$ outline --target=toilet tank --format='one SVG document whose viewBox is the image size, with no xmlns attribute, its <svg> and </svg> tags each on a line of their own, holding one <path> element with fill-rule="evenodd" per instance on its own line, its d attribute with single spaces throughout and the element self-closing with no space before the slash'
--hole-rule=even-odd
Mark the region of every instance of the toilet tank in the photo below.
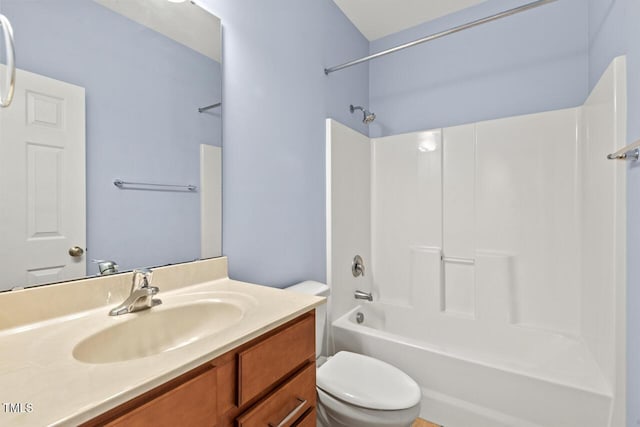
<svg viewBox="0 0 640 427">
<path fill-rule="evenodd" d="M 316 358 L 322 355 L 325 349 L 325 332 L 327 320 L 327 311 L 326 304 L 316 307 Z M 286 290 L 316 296 L 328 297 L 330 293 L 329 287 L 325 284 L 313 281 L 305 281 L 286 288 Z"/>
</svg>

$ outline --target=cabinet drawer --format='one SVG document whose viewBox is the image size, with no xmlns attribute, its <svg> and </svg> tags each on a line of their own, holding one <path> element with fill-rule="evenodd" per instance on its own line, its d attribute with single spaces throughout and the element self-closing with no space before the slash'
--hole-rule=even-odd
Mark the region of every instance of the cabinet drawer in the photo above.
<svg viewBox="0 0 640 427">
<path fill-rule="evenodd" d="M 278 426 L 287 427 L 295 425 L 310 408 L 315 408 L 316 395 L 315 384 L 315 363 L 311 363 L 256 405 L 238 418 L 238 427 L 263 427 L 267 426 L 274 427 Z"/>
<path fill-rule="evenodd" d="M 242 406 L 297 369 L 308 361 L 315 359 L 315 317 L 313 311 L 299 321 L 252 347 L 238 354 L 238 406 Z"/>
<path fill-rule="evenodd" d="M 125 426 L 129 427 L 142 426 L 166 427 L 185 426 L 215 426 L 217 414 L 216 381 L 216 369 L 212 366 L 209 370 L 153 399 L 104 425 L 109 426 Z"/>
</svg>

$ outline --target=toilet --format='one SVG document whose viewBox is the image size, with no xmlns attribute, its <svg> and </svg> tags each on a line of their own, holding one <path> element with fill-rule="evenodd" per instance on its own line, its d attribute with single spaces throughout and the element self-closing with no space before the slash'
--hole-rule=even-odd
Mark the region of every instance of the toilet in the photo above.
<svg viewBox="0 0 640 427">
<path fill-rule="evenodd" d="M 318 399 L 317 410 L 319 427 L 410 427 L 419 414 L 420 408 L 421 392 L 417 383 L 403 371 L 383 361 L 367 356 L 346 351 L 342 351 L 329 358 L 323 363 L 321 356 L 325 347 L 326 304 L 316 309 L 316 357 L 317 361 L 316 384 Z M 290 287 L 286 290 L 307 294 L 327 297 L 330 291 L 327 285 L 312 281 L 306 281 Z"/>
</svg>

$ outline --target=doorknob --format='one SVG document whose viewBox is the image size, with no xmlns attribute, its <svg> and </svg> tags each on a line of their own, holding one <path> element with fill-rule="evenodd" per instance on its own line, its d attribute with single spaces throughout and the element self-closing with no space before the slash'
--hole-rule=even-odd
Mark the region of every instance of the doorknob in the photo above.
<svg viewBox="0 0 640 427">
<path fill-rule="evenodd" d="M 84 250 L 81 247 L 77 246 L 73 246 L 75 247 L 71 247 L 68 251 L 69 255 L 73 257 L 80 257 L 84 254 Z"/>
</svg>

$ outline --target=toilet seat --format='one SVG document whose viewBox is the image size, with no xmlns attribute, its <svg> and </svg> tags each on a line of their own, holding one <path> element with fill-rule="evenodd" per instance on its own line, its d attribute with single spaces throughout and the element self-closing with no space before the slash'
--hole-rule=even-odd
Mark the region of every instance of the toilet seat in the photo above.
<svg viewBox="0 0 640 427">
<path fill-rule="evenodd" d="M 359 407 L 376 410 L 401 410 L 414 407 L 420 402 L 421 392 L 417 383 L 401 370 L 383 361 L 363 355 L 345 351 L 341 351 L 331 358 L 317 370 L 317 386 L 326 393 L 342 401 Z"/>
<path fill-rule="evenodd" d="M 410 427 L 419 415 L 420 409 L 420 403 L 407 409 L 389 411 L 369 409 L 360 407 L 346 403 L 324 392 L 319 388 L 317 388 L 318 398 L 317 413 L 319 427 Z"/>
</svg>

